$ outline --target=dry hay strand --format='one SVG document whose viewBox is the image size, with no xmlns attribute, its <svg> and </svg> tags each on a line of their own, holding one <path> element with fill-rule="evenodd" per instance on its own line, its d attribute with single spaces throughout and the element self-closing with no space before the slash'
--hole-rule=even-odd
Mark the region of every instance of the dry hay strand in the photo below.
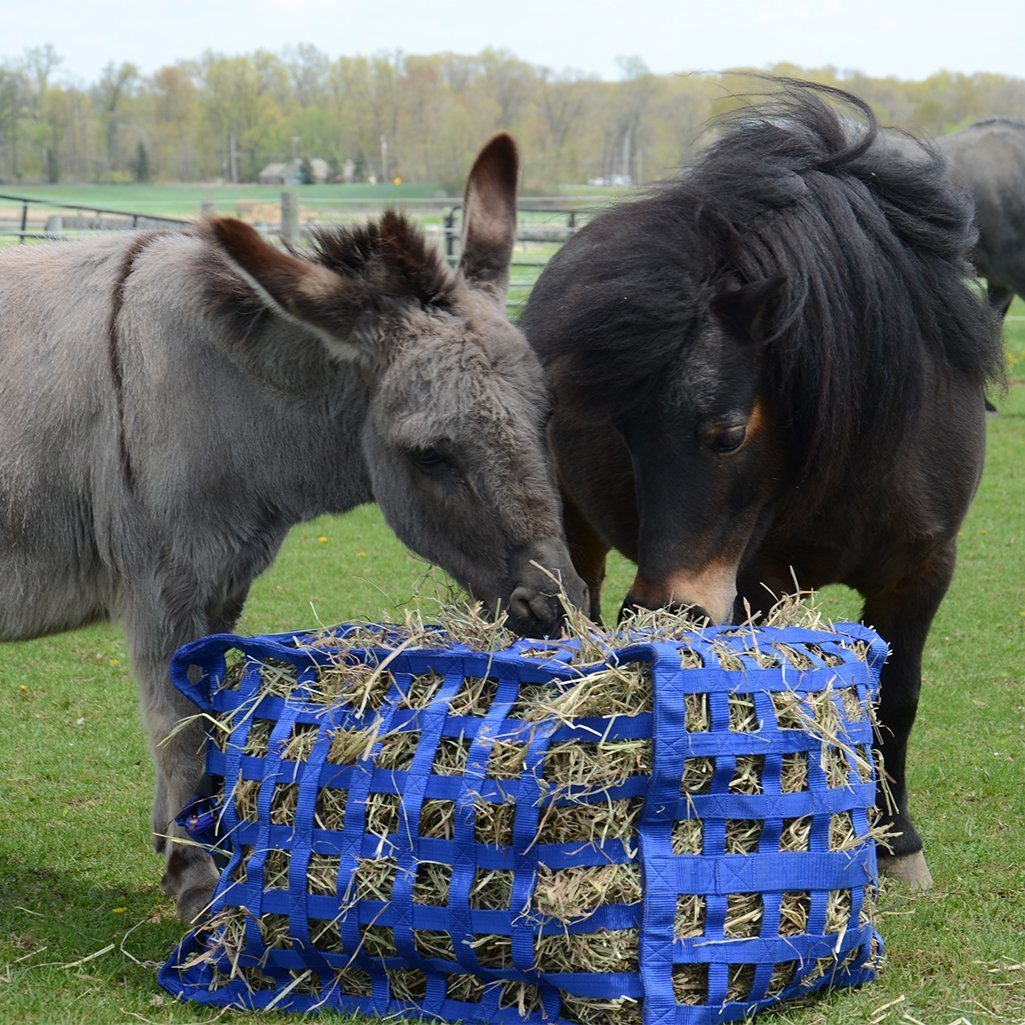
<svg viewBox="0 0 1025 1025">
<path fill-rule="evenodd" d="M 780 905 L 780 916 L 779 933 L 783 936 L 790 936 L 799 935 L 807 932 L 808 920 L 810 914 L 811 898 L 809 893 L 804 891 L 788 891 L 781 894 Z"/>
<path fill-rule="evenodd" d="M 320 829 L 334 831 L 339 831 L 343 830 L 345 810 L 347 801 L 347 790 L 330 787 L 322 787 L 318 792 L 314 815 L 314 824 Z"/>
<path fill-rule="evenodd" d="M 805 752 L 791 752 L 783 755 L 781 768 L 780 785 L 782 793 L 794 793 L 806 791 L 809 787 L 809 778 L 808 757 Z"/>
<path fill-rule="evenodd" d="M 460 716 L 484 717 L 489 712 L 497 694 L 498 681 L 490 677 L 465 677 L 461 686 L 451 700 L 449 708 L 450 714 Z"/>
<path fill-rule="evenodd" d="M 370 925 L 365 925 L 360 927 L 360 949 L 370 957 L 380 959 L 396 957 L 398 953 L 392 929 L 386 926 Z"/>
<path fill-rule="evenodd" d="M 543 787 L 550 795 L 572 791 L 578 795 L 597 794 L 622 783 L 634 776 L 650 774 L 652 767 L 652 747 L 649 739 L 602 741 L 594 742 L 567 741 L 551 745 L 545 754 Z"/>
<path fill-rule="evenodd" d="M 469 895 L 469 904 L 472 909 L 493 910 L 508 910 L 511 904 L 514 875 L 513 870 L 485 869 L 478 869 L 475 874 Z"/>
<path fill-rule="evenodd" d="M 267 948 L 286 949 L 292 947 L 292 940 L 289 919 L 287 915 L 270 913 L 264 915 L 258 919 L 258 925 L 264 944 Z"/>
<path fill-rule="evenodd" d="M 607 1025 L 610 1021 L 623 1025 L 641 1025 L 643 1018 L 643 1002 L 629 997 L 606 999 L 581 997 L 565 993 L 561 995 L 562 1004 L 561 1017 L 578 1025 Z"/>
<path fill-rule="evenodd" d="M 360 728 L 339 728 L 331 731 L 329 745 L 325 760 L 330 764 L 342 766 L 354 766 L 369 758 L 374 745 L 379 737 L 379 721 L 372 726 Z"/>
<path fill-rule="evenodd" d="M 453 839 L 455 835 L 455 814 L 456 806 L 455 801 L 430 798 L 424 800 L 421 805 L 419 824 L 419 835 L 423 837 L 447 840 Z"/>
<path fill-rule="evenodd" d="M 307 891 L 312 894 L 329 896 L 338 893 L 338 876 L 341 860 L 339 856 L 322 854 L 312 851 L 306 871 L 307 885 Z"/>
<path fill-rule="evenodd" d="M 397 871 L 397 861 L 393 858 L 375 858 L 371 859 L 357 858 L 355 869 L 347 887 L 344 899 L 347 905 L 364 900 L 386 902 L 390 902 Z"/>
<path fill-rule="evenodd" d="M 460 776 L 466 773 L 469 753 L 473 742 L 461 734 L 457 737 L 440 737 L 431 770 L 433 774 L 445 776 Z"/>
<path fill-rule="evenodd" d="M 602 929 L 591 932 L 554 934 L 535 937 L 535 970 L 559 973 L 587 972 L 603 974 L 607 973 L 636 972 L 638 968 L 639 937 L 637 930 L 619 930 Z"/>
<path fill-rule="evenodd" d="M 417 866 L 412 893 L 413 904 L 427 906 L 447 906 L 452 874 L 452 866 L 445 863 L 425 861 L 420 861 Z"/>
<path fill-rule="evenodd" d="M 402 1001 L 420 1003 L 426 998 L 427 988 L 427 974 L 420 969 L 408 968 L 387 969 L 386 973 L 392 998 Z"/>
<path fill-rule="evenodd" d="M 707 756 L 686 758 L 684 762 L 684 769 L 681 781 L 681 794 L 687 795 L 706 794 L 710 792 L 715 771 L 715 759 Z"/>
<path fill-rule="evenodd" d="M 415 947 L 422 956 L 443 959 L 449 961 L 454 961 L 456 957 L 450 933 L 442 931 L 422 930 L 414 930 L 413 934 Z"/>
<path fill-rule="evenodd" d="M 729 965 L 728 977 L 727 1002 L 736 1002 L 748 1000 L 754 984 L 756 966 L 752 964 Z"/>
<path fill-rule="evenodd" d="M 706 901 L 704 896 L 699 894 L 682 894 L 678 896 L 674 920 L 674 936 L 678 939 L 688 939 L 702 937 L 705 931 L 706 917 Z"/>
<path fill-rule="evenodd" d="M 799 966 L 797 960 L 777 963 L 774 967 L 767 990 L 767 996 L 778 996 L 791 984 Z"/>
<path fill-rule="evenodd" d="M 277 849 L 267 850 L 263 871 L 263 889 L 280 889 L 287 890 L 289 886 L 288 876 L 291 860 L 291 856 L 288 851 Z"/>
<path fill-rule="evenodd" d="M 342 952 L 342 945 L 339 918 L 328 920 L 310 919 L 310 936 L 312 944 L 319 950 L 337 953 Z"/>
<path fill-rule="evenodd" d="M 750 854 L 757 853 L 763 826 L 762 820 L 755 819 L 753 820 L 727 820 L 725 838 L 725 854 Z"/>
<path fill-rule="evenodd" d="M 728 938 L 756 938 L 760 933 L 763 914 L 763 902 L 761 893 L 732 893 L 727 895 L 727 910 L 724 925 L 724 935 Z"/>
<path fill-rule="evenodd" d="M 850 890 L 842 889 L 829 891 L 827 901 L 826 920 L 824 930 L 825 934 L 844 933 L 851 924 L 851 915 L 852 903 Z"/>
<path fill-rule="evenodd" d="M 491 749 L 486 767 L 486 774 L 489 778 L 509 780 L 519 778 L 525 770 L 525 761 L 528 750 L 528 744 L 495 738 L 485 738 L 485 743 L 489 744 Z"/>
<path fill-rule="evenodd" d="M 513 967 L 511 943 L 511 936 L 502 934 L 480 934 L 467 944 L 483 967 L 497 969 L 507 969 Z"/>
<path fill-rule="evenodd" d="M 513 844 L 513 829 L 516 806 L 512 799 L 499 803 L 488 802 L 478 795 L 475 795 L 475 820 L 474 832 L 476 842 L 499 848 Z"/>
<path fill-rule="evenodd" d="M 779 845 L 782 852 L 802 853 L 810 851 L 810 843 L 812 820 L 811 816 L 803 816 L 798 818 L 784 819 Z"/>
<path fill-rule="evenodd" d="M 611 839 L 618 840 L 631 849 L 636 846 L 636 831 L 643 805 L 642 798 L 610 798 L 606 795 L 604 800 L 591 802 L 577 801 L 559 805 L 551 803 L 541 810 L 535 841 L 542 844 L 581 843 L 600 845 Z"/>
<path fill-rule="evenodd" d="M 700 855 L 703 850 L 703 821 L 696 818 L 677 820 L 673 825 L 671 836 L 671 843 L 674 854 L 681 855 Z"/>
<path fill-rule="evenodd" d="M 761 723 L 757 715 L 753 693 L 733 693 L 728 695 L 729 731 L 734 732 L 758 732 L 761 728 Z"/>
<path fill-rule="evenodd" d="M 408 684 L 397 686 L 400 696 L 396 706 L 400 709 L 420 710 L 428 707 L 440 688 L 444 681 L 444 677 L 436 673 L 431 672 L 411 675 Z"/>
<path fill-rule="evenodd" d="M 738 755 L 736 760 L 734 773 L 728 785 L 730 792 L 749 795 L 757 795 L 762 793 L 762 780 L 765 762 L 765 755 Z"/>
<path fill-rule="evenodd" d="M 553 720 L 571 725 L 579 718 L 592 717 L 634 716 L 652 711 L 652 687 L 651 666 L 641 663 L 628 663 L 608 667 L 583 675 L 560 689 L 552 686 L 534 688 L 522 697 L 517 710 L 518 717 L 534 722 Z"/>
<path fill-rule="evenodd" d="M 330 708 L 345 704 L 350 706 L 361 715 L 370 710 L 377 710 L 381 708 L 394 683 L 394 677 L 380 666 L 372 663 L 346 661 L 340 656 L 334 655 L 329 665 L 319 669 L 314 682 L 308 685 L 308 702 Z"/>
<path fill-rule="evenodd" d="M 711 720 L 709 702 L 707 693 L 689 693 L 684 695 L 685 711 L 685 729 L 689 732 L 709 732 L 711 728 Z"/>
<path fill-rule="evenodd" d="M 364 828 L 366 832 L 383 838 L 399 832 L 400 820 L 401 799 L 397 794 L 373 793 L 367 797 L 365 813 L 365 823 Z"/>
<path fill-rule="evenodd" d="M 446 981 L 446 994 L 449 999 L 470 1003 L 478 1003 L 485 995 L 486 984 L 483 979 L 475 975 L 463 973 L 454 973 L 447 976 Z"/>
<path fill-rule="evenodd" d="M 411 730 L 394 731 L 384 735 L 380 739 L 380 745 L 374 759 L 377 768 L 395 771 L 408 771 L 419 748 L 420 736 L 419 731 Z"/>
<path fill-rule="evenodd" d="M 682 1005 L 693 1006 L 706 1004 L 708 999 L 708 964 L 677 964 L 672 966 L 672 982 L 675 1002 Z"/>
<path fill-rule="evenodd" d="M 356 966 L 349 966 L 334 971 L 331 984 L 346 995 L 358 997 L 368 997 L 372 995 L 373 985 L 370 975 L 363 969 Z"/>
<path fill-rule="evenodd" d="M 520 1017 L 540 1011 L 543 1005 L 540 992 L 536 986 L 519 982 L 504 982 L 501 986 L 499 997 L 499 1008 L 515 1008 Z"/>
<path fill-rule="evenodd" d="M 281 759 L 298 762 L 309 760 L 319 736 L 319 726 L 315 724 L 294 722 L 291 733 L 281 748 Z"/>
<path fill-rule="evenodd" d="M 601 907 L 611 905 L 628 905 L 641 903 L 642 895 L 640 867 L 635 863 L 580 867 L 556 870 L 543 865 L 539 866 L 533 897 L 533 910 L 568 924 L 584 919 Z"/>
</svg>

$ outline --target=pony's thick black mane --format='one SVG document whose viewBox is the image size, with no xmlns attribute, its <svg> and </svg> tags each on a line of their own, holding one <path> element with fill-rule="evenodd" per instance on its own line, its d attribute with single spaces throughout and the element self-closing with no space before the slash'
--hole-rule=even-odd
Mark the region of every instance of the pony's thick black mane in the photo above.
<svg viewBox="0 0 1025 1025">
<path fill-rule="evenodd" d="M 578 330 L 561 334 L 542 358 L 569 358 L 576 384 L 613 406 L 639 396 L 675 362 L 720 289 L 730 282 L 748 283 L 782 275 L 786 283 L 759 325 L 768 342 L 769 397 L 789 420 L 805 478 L 828 476 L 828 466 L 842 471 L 856 447 L 895 442 L 919 413 L 932 368 L 954 370 L 980 385 L 1001 375 L 1002 351 L 989 310 L 969 285 L 968 253 L 974 240 L 971 201 L 947 176 L 943 159 L 925 145 L 890 145 L 865 103 L 837 90 L 787 82 L 781 94 L 763 106 L 739 109 L 722 120 L 723 134 L 689 171 L 636 202 L 613 209 L 592 222 L 596 243 L 574 270 L 589 286 L 561 283 L 561 312 Z M 843 118 L 825 100 L 841 99 L 860 119 Z"/>
</svg>

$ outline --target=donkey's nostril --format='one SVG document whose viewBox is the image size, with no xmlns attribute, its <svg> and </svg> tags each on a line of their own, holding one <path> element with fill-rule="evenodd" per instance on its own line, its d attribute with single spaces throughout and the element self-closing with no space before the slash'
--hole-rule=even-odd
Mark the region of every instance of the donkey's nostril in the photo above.
<svg viewBox="0 0 1025 1025">
<path fill-rule="evenodd" d="M 558 632 L 563 618 L 562 606 L 556 597 L 538 592 L 521 585 L 512 592 L 509 604 L 509 625 L 516 633 L 530 637 L 548 637 Z"/>
</svg>

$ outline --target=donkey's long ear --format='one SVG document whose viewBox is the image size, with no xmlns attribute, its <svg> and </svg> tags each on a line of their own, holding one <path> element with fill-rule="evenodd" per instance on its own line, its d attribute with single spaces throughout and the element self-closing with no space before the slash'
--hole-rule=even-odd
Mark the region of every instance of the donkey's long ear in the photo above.
<svg viewBox="0 0 1025 1025">
<path fill-rule="evenodd" d="M 493 136 L 478 154 L 468 177 L 464 198 L 462 248 L 459 269 L 471 286 L 488 291 L 498 303 L 504 303 L 509 280 L 509 267 L 516 233 L 516 201 L 518 158 L 515 142 L 509 134 L 502 132 Z"/>
<path fill-rule="evenodd" d="M 200 230 L 206 239 L 218 249 L 239 276 L 245 280 L 270 311 L 319 336 L 335 358 L 357 360 L 367 356 L 352 330 L 367 301 L 366 286 L 361 280 L 344 277 L 317 263 L 299 258 L 268 243 L 253 228 L 238 220 L 230 218 L 213 218 L 205 221 Z"/>
</svg>

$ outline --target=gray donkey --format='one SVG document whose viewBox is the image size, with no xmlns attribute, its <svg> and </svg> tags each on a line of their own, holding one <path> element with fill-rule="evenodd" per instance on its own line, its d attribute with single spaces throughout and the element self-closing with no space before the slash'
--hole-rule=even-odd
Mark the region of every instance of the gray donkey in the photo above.
<svg viewBox="0 0 1025 1025">
<path fill-rule="evenodd" d="M 398 537 L 493 607 L 502 604 L 518 632 L 537 636 L 556 629 L 561 616 L 550 572 L 578 602 L 584 587 L 570 565 L 544 439 L 548 392 L 539 362 L 503 313 L 515 227 L 517 156 L 512 138 L 500 133 L 482 149 L 469 175 L 465 196 L 463 256 L 454 273 L 414 227 L 393 211 L 365 227 L 319 233 L 312 257 L 276 249 L 239 221 L 215 218 L 193 232 L 157 233 L 5 250 L 0 258 L 0 639 L 29 638 L 116 616 L 124 622 L 158 775 L 152 825 L 157 848 L 168 856 L 163 885 L 186 921 L 204 909 L 216 878 L 212 860 L 198 849 L 174 842 L 174 817 L 201 777 L 201 728 L 196 724 L 165 739 L 178 721 L 196 711 L 168 684 L 168 661 L 178 646 L 199 636 L 233 628 L 253 579 L 270 564 L 291 525 L 375 500 Z"/>
</svg>

